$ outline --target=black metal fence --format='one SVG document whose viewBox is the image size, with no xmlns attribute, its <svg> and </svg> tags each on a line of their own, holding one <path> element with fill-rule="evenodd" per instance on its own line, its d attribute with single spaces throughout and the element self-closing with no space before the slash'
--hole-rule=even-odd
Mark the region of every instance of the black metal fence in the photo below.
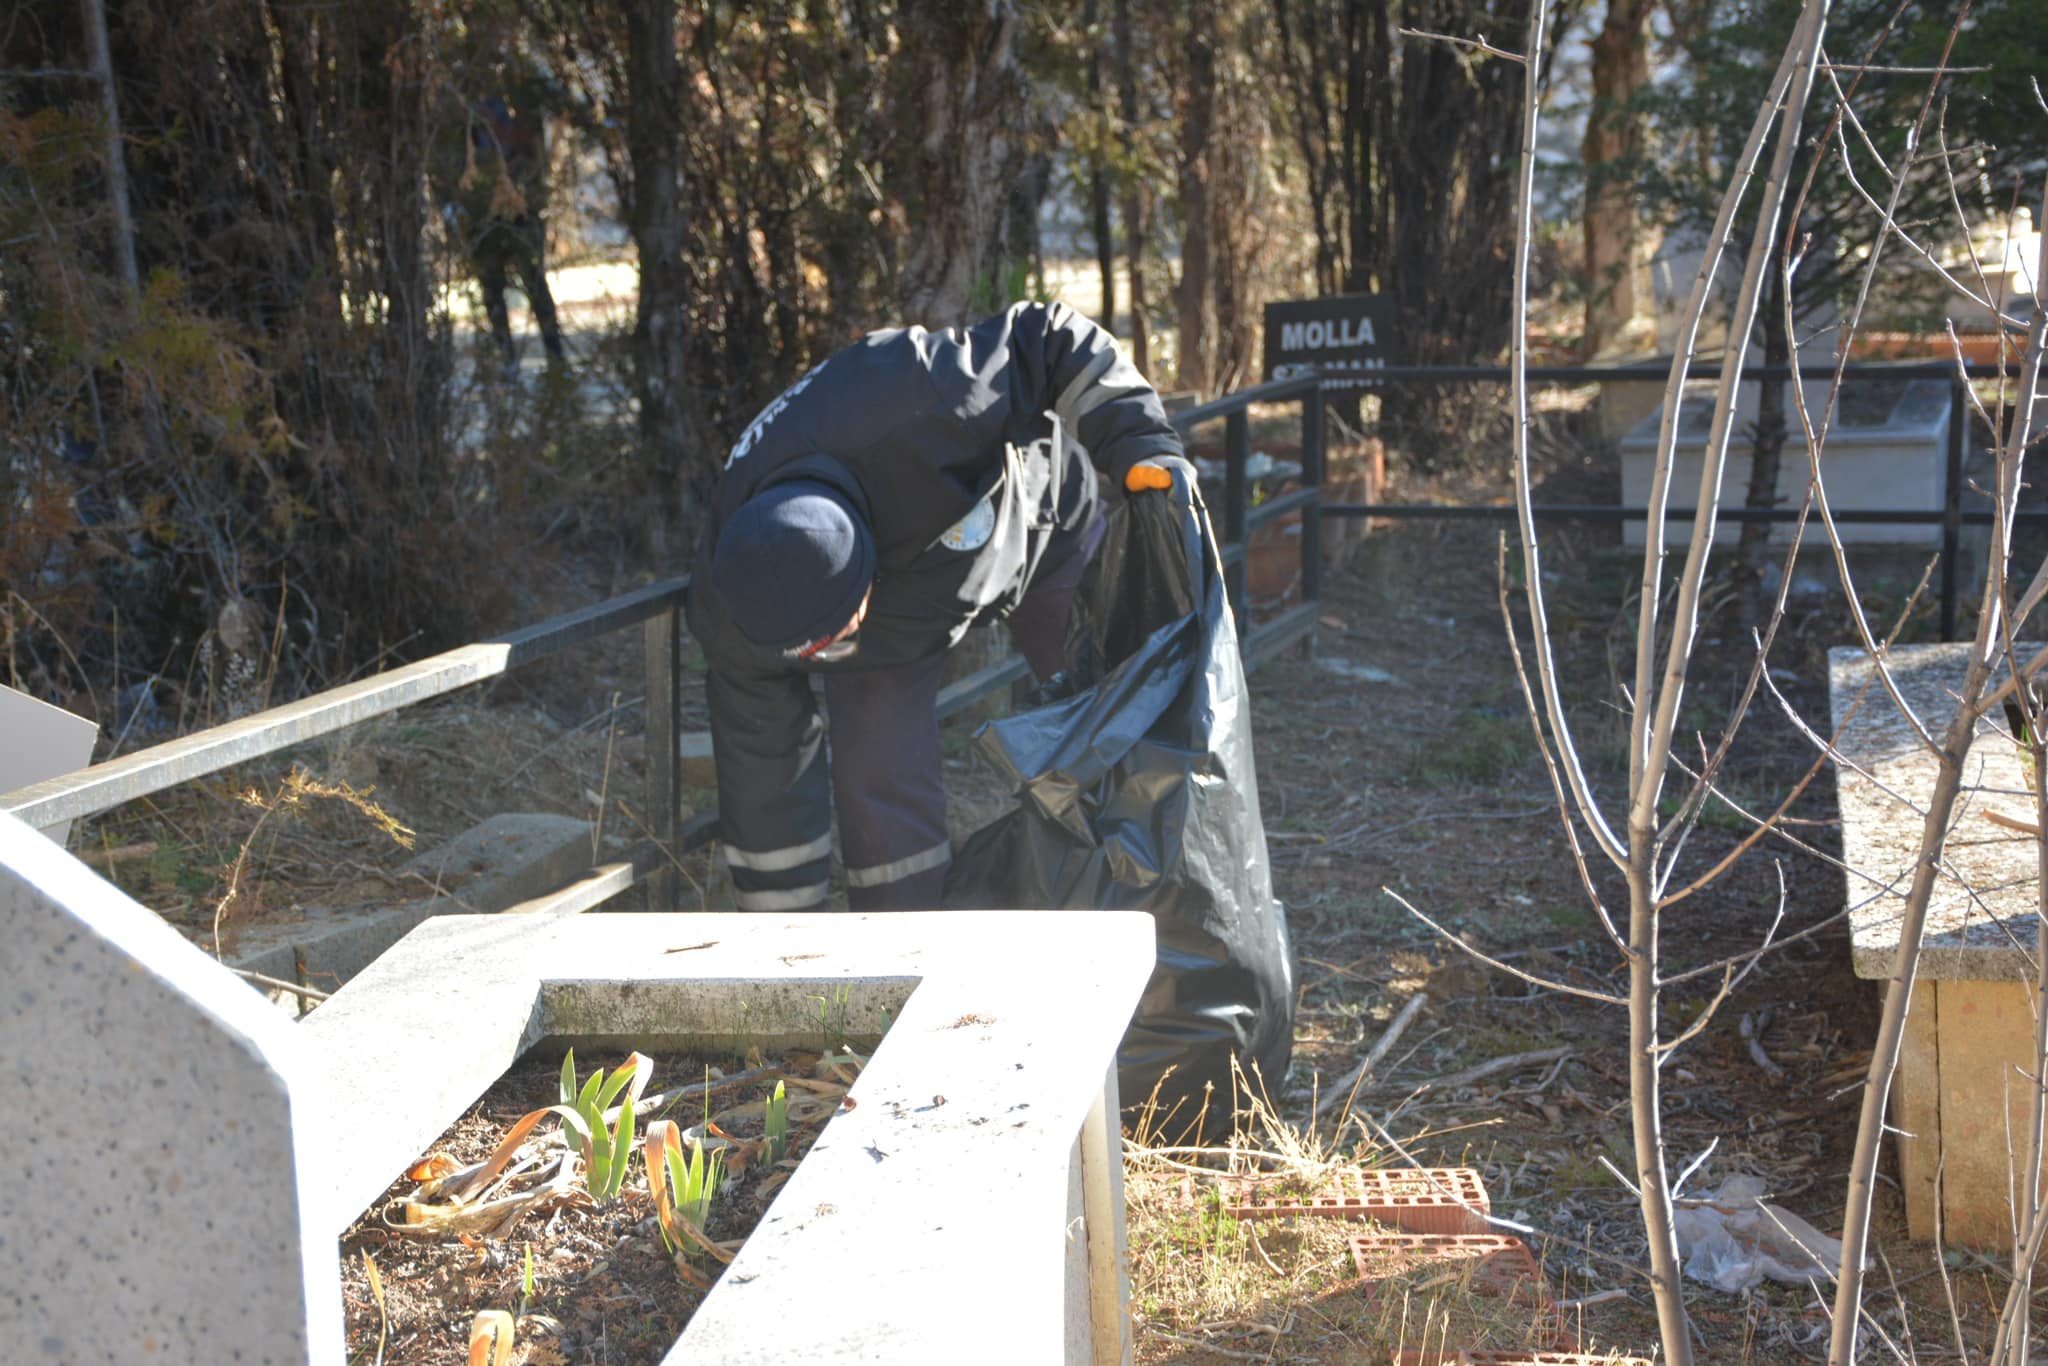
<svg viewBox="0 0 2048 1366">
<path fill-rule="evenodd" d="M 1963 507 L 1965 449 L 1972 411 L 1967 391 L 1968 380 L 1996 378 L 2001 371 L 1992 365 L 1910 361 L 1853 363 L 1845 367 L 1844 379 L 1943 379 L 1949 386 L 1949 416 L 1940 508 L 1834 510 L 1836 523 L 1940 525 L 1941 531 L 1939 566 L 1940 633 L 1944 641 L 1955 639 L 1959 603 L 1958 565 L 1962 526 L 1990 524 L 1990 511 L 1966 512 Z M 1374 503 L 1332 503 L 1321 505 L 1321 516 L 1358 518 L 1515 520 L 1513 506 Z M 1665 381 L 1669 366 L 1659 365 L 1530 367 L 1526 373 L 1533 388 L 1619 381 Z M 1507 383 L 1513 374 L 1507 367 L 1389 367 L 1372 373 L 1375 386 L 1430 383 L 1448 384 Z M 1588 523 L 1647 520 L 1647 508 L 1618 505 L 1537 504 L 1533 511 L 1539 520 Z M 1725 522 L 1792 522 L 1799 516 L 1797 508 L 1722 507 L 1716 517 Z M 1793 374 L 1791 366 L 1746 366 L 1741 382 L 1788 380 Z M 1700 364 L 1689 371 L 1693 379 L 1719 379 L 1720 366 Z M 1691 521 L 1698 509 L 1671 507 L 1664 514 L 1669 521 Z M 2017 519 L 2024 522 L 2048 522 L 2048 511 L 2022 510 Z M 1817 382 L 1810 368 L 1806 375 L 1809 388 Z"/>
<path fill-rule="evenodd" d="M 1224 425 L 1224 472 L 1221 527 L 1217 528 L 1233 612 L 1238 623 L 1247 667 L 1254 668 L 1312 632 L 1321 593 L 1321 520 L 1328 512 L 1321 498 L 1325 467 L 1324 398 L 1320 376 L 1306 375 L 1261 384 L 1184 411 L 1172 419 L 1183 436 L 1220 419 Z M 1292 515 L 1300 517 L 1300 602 L 1266 623 L 1253 623 L 1247 591 L 1249 537 L 1261 527 Z M 1249 471 L 1251 407 L 1291 401 L 1300 404 L 1301 468 L 1299 489 L 1251 506 Z"/>
</svg>

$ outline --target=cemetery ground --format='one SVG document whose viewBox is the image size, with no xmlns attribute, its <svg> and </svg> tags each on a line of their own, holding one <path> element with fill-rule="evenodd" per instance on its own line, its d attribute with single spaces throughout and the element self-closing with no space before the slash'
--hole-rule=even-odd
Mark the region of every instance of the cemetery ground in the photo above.
<svg viewBox="0 0 2048 1366">
<path fill-rule="evenodd" d="M 1277 893 L 1286 903 L 1300 970 L 1295 1071 L 1228 1151 L 1207 1156 L 1129 1142 L 1127 1159 L 1137 1360 L 1150 1363 L 1378 1361 L 1368 1350 L 1523 1331 L 1527 1314 L 1477 1302 L 1456 1278 L 1361 1295 L 1338 1236 L 1326 1224 L 1238 1223 L 1219 1212 L 1219 1172 L 1276 1164 L 1312 1176 L 1326 1165 L 1469 1165 L 1481 1171 L 1496 1215 L 1520 1226 L 1586 1349 L 1646 1352 L 1656 1342 L 1635 1201 L 1601 1162 L 1631 1171 L 1622 1013 L 1539 991 L 1453 948 L 1395 897 L 1509 966 L 1613 990 L 1622 966 L 1587 906 L 1522 702 L 1496 599 L 1495 532 L 1481 524 L 1414 522 L 1377 529 L 1329 579 L 1314 657 L 1273 661 L 1251 678 L 1261 788 Z M 601 818 L 599 853 L 642 835 L 637 641 L 619 636 L 489 685 L 107 815 L 76 839 L 111 877 L 210 947 L 214 933 L 315 907 L 416 894 L 396 870 L 408 856 L 370 809 L 409 829 L 423 849 L 503 809 Z M 1758 943 L 1778 907 L 1777 859 L 1784 863 L 1785 944 L 1664 1069 L 1673 1167 L 1713 1150 L 1685 1193 L 1703 1194 L 1732 1172 L 1761 1175 L 1773 1200 L 1834 1233 L 1875 1007 L 1873 986 L 1852 976 L 1845 925 L 1798 937 L 1842 909 L 1841 873 L 1770 842 L 1667 917 L 1673 971 Z M 522 1360 L 621 1361 L 646 1290 L 620 1288 L 625 1269 L 656 1267 L 679 1294 L 695 1296 L 668 1267 L 641 1185 L 606 1219 L 530 1217 L 507 1233 L 430 1257 L 377 1253 L 392 1304 L 453 1277 L 471 1305 L 518 1306 L 527 1244 L 535 1247 L 535 1307 L 568 1327 L 570 1341 L 522 1335 Z M 1563 675 L 1597 788 L 1618 791 L 1626 721 L 1614 707 L 1631 648 L 1626 604 L 1641 567 L 1610 527 L 1545 531 Z M 1941 1362 L 1986 1339 L 2006 1280 L 1997 1257 L 1909 1243 L 1895 1184 L 1884 1181 L 1869 1313 L 1910 1359 Z M 1826 1338 L 1824 1296 L 1768 1282 L 1740 1297 L 1687 1283 L 1705 1361 L 1776 1363 L 1819 1359 Z M 1774 680 L 1803 715 L 1825 717 L 1825 650 L 1844 639 L 1836 594 L 1797 596 L 1774 655 Z M 1731 757 L 1723 787 L 1751 809 L 1768 809 L 1812 761 L 1810 746 L 1774 709 L 1757 707 Z M 1731 592 L 1717 592 L 1687 717 L 1711 741 L 1751 659 Z M 958 825 L 970 830 L 1003 803 L 959 724 L 947 739 Z M 1553 455 L 1547 501 L 1612 501 L 1588 454 Z M 1418 994 L 1427 998 L 1356 1095 L 1314 1112 Z M 1707 869 L 1748 827 L 1736 812 L 1710 805 L 1686 866 Z M 1832 786 L 1824 777 L 1792 809 L 1800 839 L 1833 851 Z M 1396 501 L 1489 496 L 1493 486 L 1449 478 L 1394 489 Z M 1918 578 L 1917 565 L 1869 588 L 1865 605 L 1889 622 Z M 1711 998 L 1718 975 L 1672 990 L 1666 1017 L 1682 1026 Z M 718 904 L 720 889 L 703 857 L 687 861 L 684 906 Z M 466 1325 L 442 1311 L 433 1352 L 387 1360 L 460 1359 Z M 588 581 L 566 567 L 552 610 L 629 585 Z M 340 795 L 279 801 L 287 761 Z M 830 1333 L 829 1290 L 821 1304 L 763 1333 Z M 351 1351 L 365 1345 L 359 1257 L 351 1299 Z M 465 1125 L 504 1121 L 525 1102 L 483 1103 Z M 1924 603 L 1901 638 L 1934 638 Z M 1619 884 L 1597 865 L 1592 880 L 1611 901 Z"/>
<path fill-rule="evenodd" d="M 648 1117 L 638 1125 L 618 1191 L 598 1199 L 566 1173 L 553 1119 L 531 1130 L 525 1143 L 513 1131 L 523 1117 L 557 1102 L 560 1064 L 553 1056 L 524 1058 L 342 1238 L 344 1293 L 351 1355 L 380 1343 L 388 1362 L 467 1363 L 478 1315 L 503 1310 L 511 1318 L 488 1330 L 507 1334 L 510 1362 L 525 1366 L 592 1361 L 638 1366 L 660 1363 L 734 1251 L 748 1235 L 860 1072 L 861 1056 L 838 1050 L 750 1058 L 730 1071 L 699 1058 L 666 1055 L 646 1060 Z M 666 1237 L 643 1162 L 645 1140 L 662 1121 L 676 1125 L 709 1151 L 716 1188 L 698 1238 Z M 504 1150 L 509 1134 L 518 1152 L 495 1183 L 459 1204 L 433 1185 Z M 765 1151 L 775 1084 L 784 1080 L 784 1152 Z M 567 1059 L 584 1078 L 616 1059 Z M 438 1234 L 407 1226 L 408 1217 L 442 1223 Z"/>
</svg>

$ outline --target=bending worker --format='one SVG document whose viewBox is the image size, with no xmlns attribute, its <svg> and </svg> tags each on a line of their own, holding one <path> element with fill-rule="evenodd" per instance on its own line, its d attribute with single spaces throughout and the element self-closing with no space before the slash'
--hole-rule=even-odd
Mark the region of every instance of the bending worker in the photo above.
<svg viewBox="0 0 2048 1366">
<path fill-rule="evenodd" d="M 972 626 L 1007 619 L 1019 649 L 1042 681 L 1063 668 L 1067 615 L 1085 563 L 1101 533 L 1096 468 L 1133 491 L 1171 486 L 1158 460 L 1183 454 L 1158 397 L 1103 330 L 1062 305 L 1019 304 L 970 328 L 931 332 L 917 326 L 874 333 L 811 370 L 755 417 L 727 457 L 700 545 L 687 608 L 691 631 L 704 650 L 724 848 L 741 910 L 814 910 L 830 892 L 831 816 L 836 803 L 849 902 L 856 909 L 937 909 L 951 856 L 936 704 L 946 656 Z M 821 675 L 831 744 L 813 696 L 811 674 Z"/>
</svg>

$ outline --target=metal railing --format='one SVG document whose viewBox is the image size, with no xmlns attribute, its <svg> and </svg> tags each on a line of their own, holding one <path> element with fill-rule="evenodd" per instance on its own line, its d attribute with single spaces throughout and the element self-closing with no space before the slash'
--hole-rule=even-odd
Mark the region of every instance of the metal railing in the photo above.
<svg viewBox="0 0 2048 1366">
<path fill-rule="evenodd" d="M 1325 456 L 1323 380 L 1311 374 L 1260 384 L 1179 413 L 1171 420 L 1184 437 L 1200 426 L 1222 419 L 1225 427 L 1222 526 L 1217 529 L 1231 604 L 1240 632 L 1242 654 L 1250 670 L 1313 632 L 1321 593 L 1321 521 L 1325 512 L 1322 496 Z M 1254 406 L 1293 400 L 1300 402 L 1301 444 L 1300 488 L 1251 507 L 1248 471 L 1250 455 L 1250 409 Z M 1264 624 L 1253 623 L 1247 588 L 1250 537 L 1258 528 L 1292 514 L 1300 516 L 1300 602 Z"/>
<path fill-rule="evenodd" d="M 1949 414 L 1940 508 L 1834 510 L 1836 523 L 1939 525 L 1942 533 L 1939 566 L 1941 639 L 1955 640 L 1959 603 L 1958 565 L 1962 526 L 1990 524 L 1992 513 L 1963 510 L 1965 442 L 1972 411 L 1966 386 L 1970 380 L 1997 378 L 2001 372 L 1996 365 L 1939 361 L 1855 362 L 1844 367 L 1844 379 L 1942 379 L 1949 385 Z M 1514 506 L 1438 504 L 1324 503 L 1322 516 L 1354 518 L 1515 520 Z M 1549 387 L 1600 382 L 1668 380 L 1669 364 L 1528 367 L 1530 385 Z M 1406 366 L 1372 371 L 1374 386 L 1410 383 L 1507 383 L 1513 375 L 1507 367 Z M 1647 520 L 1648 509 L 1621 505 L 1535 504 L 1534 513 L 1539 520 L 1588 523 Z M 1799 517 L 1797 508 L 1721 507 L 1715 516 L 1722 522 L 1793 522 Z M 1740 382 L 1789 380 L 1794 372 L 1790 365 L 1744 367 Z M 1804 370 L 1808 391 L 1824 391 L 1832 371 Z M 1691 367 L 1689 378 L 1707 380 L 1720 378 L 1720 366 L 1705 364 Z M 1698 509 L 1671 507 L 1663 514 L 1669 521 L 1691 521 Z M 2018 512 L 2020 522 L 2048 522 L 2048 510 Z"/>
<path fill-rule="evenodd" d="M 679 856 L 709 844 L 716 828 L 716 809 L 682 817 L 682 685 L 686 664 L 683 604 L 689 578 L 678 575 L 591 606 L 1 795 L 0 810 L 38 827 L 98 814 L 130 801 L 491 679 L 609 632 L 642 626 L 646 682 L 647 836 L 619 862 L 576 888 L 575 908 L 587 910 L 638 884 L 646 887 L 650 907 L 674 908 Z M 1322 459 L 1322 403 L 1317 380 L 1307 377 L 1247 390 L 1181 414 L 1174 421 L 1184 429 L 1219 418 L 1226 422 L 1225 558 L 1234 608 L 1243 622 L 1245 539 L 1259 524 L 1297 509 L 1302 513 L 1302 606 L 1244 634 L 1242 647 L 1250 668 L 1313 629 L 1320 565 L 1317 508 Z M 1247 510 L 1248 412 L 1251 405 L 1299 398 L 1303 405 L 1303 491 Z M 936 711 L 943 722 L 1030 675 L 1023 658 L 1014 654 L 942 689 Z"/>
<path fill-rule="evenodd" d="M 660 890 L 673 873 L 663 849 L 679 853 L 709 840 L 709 823 L 693 821 L 687 830 L 680 820 L 679 693 L 676 685 L 681 656 L 681 610 L 688 577 L 672 577 L 612 599 L 152 747 L 0 795 L 0 809 L 36 827 L 100 813 L 118 805 L 463 688 L 613 631 L 644 623 L 647 643 L 650 840 L 628 856 L 635 873 L 614 891 L 642 879 Z"/>
</svg>

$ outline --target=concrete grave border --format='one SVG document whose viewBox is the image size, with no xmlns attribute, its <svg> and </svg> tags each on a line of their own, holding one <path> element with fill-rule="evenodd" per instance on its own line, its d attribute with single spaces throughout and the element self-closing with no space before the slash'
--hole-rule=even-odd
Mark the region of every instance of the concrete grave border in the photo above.
<svg viewBox="0 0 2048 1366">
<path fill-rule="evenodd" d="M 172 1358 L 339 1363 L 343 1356 L 335 1237 L 523 1052 L 546 1037 L 583 1044 L 774 1041 L 841 1031 L 856 1038 L 889 1029 L 843 1111 L 829 1124 L 666 1360 L 786 1361 L 790 1305 L 813 1293 L 832 1305 L 800 1352 L 810 1361 L 949 1362 L 986 1356 L 994 1343 L 1010 1361 L 1127 1362 L 1130 1349 L 1114 1052 L 1154 964 L 1152 919 L 1137 913 L 1015 912 L 874 915 L 596 914 L 545 922 L 459 916 L 430 920 L 296 1024 L 150 913 L 19 822 L 0 814 L 0 933 L 13 937 L 35 917 L 69 917 L 68 938 L 92 940 L 228 1036 L 273 1088 L 291 1129 L 269 1164 L 243 1134 L 242 1167 L 274 1168 L 264 1213 L 294 1252 L 266 1254 L 272 1269 L 304 1291 L 267 1301 L 219 1293 L 224 1267 L 196 1265 L 202 1244 L 223 1241 L 222 1174 L 149 1188 L 146 1199 L 80 1200 L 78 1186 L 24 1179 L 0 1247 L 0 1359 L 34 1361 L 53 1324 L 90 1335 L 63 1359 L 143 1360 L 145 1332 Z M 113 1124 L 168 1152 L 202 1151 L 218 1118 L 201 1108 L 137 1115 L 129 1087 L 86 1085 L 104 1067 L 118 1080 L 139 1065 L 82 1010 L 35 1030 L 26 966 L 0 978 L 9 1045 L 0 1067 L 0 1103 L 16 1115 L 61 1115 L 48 1141 L 104 1174 L 117 1156 L 98 1147 Z M 58 1278 L 41 1269 L 51 1238 L 114 1249 L 94 1270 Z"/>
</svg>

